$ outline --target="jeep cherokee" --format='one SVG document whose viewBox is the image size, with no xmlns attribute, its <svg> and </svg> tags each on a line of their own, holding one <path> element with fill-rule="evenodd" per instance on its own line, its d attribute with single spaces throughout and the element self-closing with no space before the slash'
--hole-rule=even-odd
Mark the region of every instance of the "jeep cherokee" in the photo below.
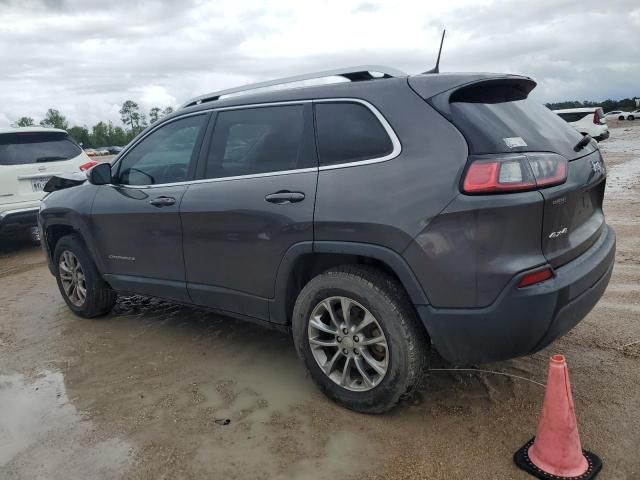
<svg viewBox="0 0 640 480">
<path fill-rule="evenodd" d="M 528 95 L 537 84 L 529 77 L 498 74 L 425 74 L 410 76 L 385 67 L 371 66 L 307 75 L 202 95 L 142 132 L 111 165 L 96 165 L 83 179 L 52 178 L 39 217 L 43 245 L 62 295 L 71 310 L 85 318 L 107 314 L 113 306 L 118 291 L 153 296 L 212 309 L 236 317 L 257 321 L 291 331 L 297 352 L 320 388 L 337 403 L 358 411 L 372 413 L 386 411 L 417 387 L 427 366 L 430 345 L 453 364 L 508 359 L 538 351 L 575 326 L 594 306 L 607 287 L 614 263 L 615 234 L 605 223 L 602 209 L 606 172 L 598 146 Z M 299 83 L 326 76 L 351 80 L 311 86 Z"/>
</svg>

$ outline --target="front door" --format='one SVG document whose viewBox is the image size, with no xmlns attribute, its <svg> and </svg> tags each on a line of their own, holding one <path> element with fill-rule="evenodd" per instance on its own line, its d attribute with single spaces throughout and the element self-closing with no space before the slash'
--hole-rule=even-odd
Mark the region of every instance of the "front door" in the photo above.
<svg viewBox="0 0 640 480">
<path fill-rule="evenodd" d="M 317 178 L 317 164 L 313 138 L 310 103 L 302 103 L 222 111 L 217 113 L 213 132 L 208 142 L 208 154 L 201 157 L 204 161 L 198 168 L 200 181 L 189 186 L 181 204 L 187 286 L 193 303 L 268 320 L 268 299 L 273 299 L 277 269 L 287 249 L 296 243 L 313 241 L 313 216 Z"/>
<path fill-rule="evenodd" d="M 107 281 L 116 289 L 188 302 L 189 298 L 185 287 L 185 274 L 182 250 L 182 230 L 179 213 L 180 205 L 186 190 L 185 182 L 193 178 L 200 141 L 208 115 L 203 114 L 180 118 L 167 122 L 146 136 L 124 155 L 114 167 L 114 184 L 99 186 L 92 209 L 92 226 Z"/>
</svg>

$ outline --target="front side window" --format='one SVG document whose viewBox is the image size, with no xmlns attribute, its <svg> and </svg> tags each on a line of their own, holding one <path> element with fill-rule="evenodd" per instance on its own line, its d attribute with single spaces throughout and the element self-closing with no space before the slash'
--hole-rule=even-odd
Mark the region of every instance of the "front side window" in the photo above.
<svg viewBox="0 0 640 480">
<path fill-rule="evenodd" d="M 218 113 L 207 161 L 205 178 L 221 178 L 291 170 L 301 167 L 303 153 L 304 105 L 284 105 L 278 106 L 222 111 Z"/>
<path fill-rule="evenodd" d="M 370 109 L 359 103 L 341 102 L 343 103 L 316 103 L 315 108 L 317 137 L 320 165 L 325 166 L 378 158 L 391 154 L 393 150 L 393 144 L 387 132 L 378 119 Z"/>
<path fill-rule="evenodd" d="M 203 114 L 179 119 L 162 126 L 147 136 L 130 151 L 126 155 L 120 162 L 117 180 L 119 184 L 130 185 L 149 185 L 170 183 L 186 181 L 188 177 L 189 166 L 200 130 L 205 122 L 207 116 Z"/>
</svg>

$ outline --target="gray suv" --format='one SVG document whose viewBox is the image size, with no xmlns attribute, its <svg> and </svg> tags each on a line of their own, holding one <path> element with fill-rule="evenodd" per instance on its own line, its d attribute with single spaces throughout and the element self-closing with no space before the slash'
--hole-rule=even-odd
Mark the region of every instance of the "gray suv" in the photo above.
<svg viewBox="0 0 640 480">
<path fill-rule="evenodd" d="M 615 256 L 615 234 L 605 223 L 602 209 L 606 172 L 598 146 L 528 95 L 537 84 L 528 77 L 498 74 L 426 74 L 411 76 L 384 67 L 368 66 L 289 78 L 200 96 L 141 133 L 112 163 L 95 166 L 84 178 L 53 178 L 38 217 L 44 247 L 65 302 L 77 315 L 92 317 L 109 313 L 119 292 L 155 296 L 186 304 L 193 304 L 291 332 L 298 353 L 321 390 L 338 403 L 354 410 L 371 413 L 386 411 L 418 386 L 425 370 L 431 345 L 448 361 L 463 364 L 508 359 L 538 351 L 575 326 L 596 304 L 609 282 Z M 347 81 L 300 87 L 301 82 L 323 77 L 341 77 Z"/>
</svg>

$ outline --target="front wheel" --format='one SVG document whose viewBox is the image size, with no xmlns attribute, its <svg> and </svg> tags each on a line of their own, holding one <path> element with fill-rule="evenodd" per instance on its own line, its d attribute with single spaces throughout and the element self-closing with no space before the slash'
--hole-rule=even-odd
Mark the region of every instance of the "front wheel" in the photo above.
<svg viewBox="0 0 640 480">
<path fill-rule="evenodd" d="M 81 239 L 76 235 L 69 235 L 60 239 L 56 245 L 54 255 L 54 264 L 56 268 L 56 278 L 60 292 L 68 306 L 77 315 L 88 318 L 99 316 L 110 312 L 116 301 L 116 294 L 102 279 L 94 263 L 90 257 Z"/>
<path fill-rule="evenodd" d="M 296 350 L 308 369 L 313 379 L 324 393 L 339 404 L 356 411 L 367 413 L 381 413 L 390 409 L 416 389 L 422 379 L 428 361 L 429 341 L 405 292 L 395 279 L 376 269 L 353 265 L 330 270 L 312 279 L 301 291 L 294 307 L 292 327 Z"/>
<path fill-rule="evenodd" d="M 629 121 L 633 121 L 635 118 L 635 116 L 634 115 L 630 115 L 627 117 Z"/>
</svg>

